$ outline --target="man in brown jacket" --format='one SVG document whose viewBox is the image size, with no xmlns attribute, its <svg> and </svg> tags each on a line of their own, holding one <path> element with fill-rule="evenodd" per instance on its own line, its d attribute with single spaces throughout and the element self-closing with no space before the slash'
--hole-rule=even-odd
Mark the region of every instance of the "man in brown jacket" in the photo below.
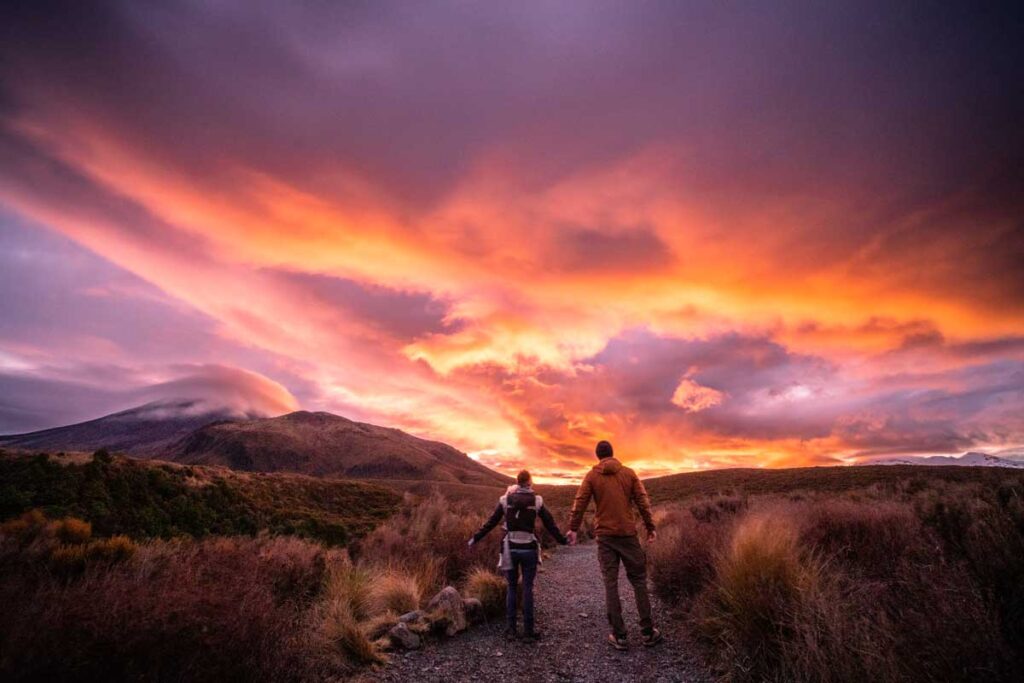
<svg viewBox="0 0 1024 683">
<path fill-rule="evenodd" d="M 663 635 L 653 625 L 646 573 L 646 557 L 638 539 L 632 506 L 636 504 L 646 530 L 648 541 L 654 541 L 656 534 L 649 498 L 644 486 L 634 471 L 615 459 L 612 446 L 608 441 L 597 443 L 596 452 L 599 461 L 585 477 L 576 495 L 571 514 L 569 539 L 573 542 L 591 498 L 595 501 L 596 508 L 594 526 L 598 547 L 598 558 L 605 586 L 608 618 L 613 631 L 608 640 L 618 650 L 627 650 L 626 631 L 618 589 L 619 562 L 623 564 L 635 594 L 644 645 L 651 646 L 661 641 Z"/>
</svg>

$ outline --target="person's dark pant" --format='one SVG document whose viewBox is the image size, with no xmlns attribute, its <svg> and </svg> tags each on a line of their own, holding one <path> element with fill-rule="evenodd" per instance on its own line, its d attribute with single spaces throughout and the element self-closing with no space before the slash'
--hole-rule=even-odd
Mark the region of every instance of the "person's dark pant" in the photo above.
<svg viewBox="0 0 1024 683">
<path fill-rule="evenodd" d="M 598 558 L 605 586 L 608 620 L 615 634 L 625 638 L 626 631 L 618 589 L 619 563 L 623 564 L 628 579 L 632 585 L 639 614 L 639 624 L 644 634 L 649 634 L 653 627 L 650 599 L 648 594 L 645 553 L 637 537 L 633 536 L 601 536 L 597 537 L 598 547 Z"/>
<path fill-rule="evenodd" d="M 523 613 L 524 631 L 531 634 L 534 630 L 534 613 L 533 586 L 537 571 L 539 560 L 538 550 L 514 550 L 510 550 L 512 565 L 512 569 L 506 572 L 506 576 L 508 584 L 506 601 L 507 619 L 509 628 L 514 630 L 516 626 L 517 608 L 517 586 L 520 569 L 522 573 L 523 593 Z"/>
</svg>

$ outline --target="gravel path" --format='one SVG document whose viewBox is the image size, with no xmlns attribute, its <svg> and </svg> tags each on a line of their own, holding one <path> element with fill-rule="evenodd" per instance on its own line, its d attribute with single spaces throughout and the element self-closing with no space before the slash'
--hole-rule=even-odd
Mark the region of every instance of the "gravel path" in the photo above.
<svg viewBox="0 0 1024 683">
<path fill-rule="evenodd" d="M 360 681 L 442 681 L 449 683 L 460 681 L 581 681 L 706 682 L 712 680 L 698 662 L 693 648 L 680 627 L 655 603 L 655 621 L 665 635 L 665 641 L 656 647 L 646 648 L 641 645 L 633 594 L 624 573 L 620 573 L 620 588 L 627 622 L 630 626 L 630 651 L 617 653 L 606 642 L 608 627 L 605 615 L 603 587 L 598 568 L 595 544 L 559 548 L 543 565 L 535 583 L 538 629 L 544 634 L 540 643 L 507 642 L 503 636 L 504 626 L 502 618 L 474 627 L 445 642 L 428 644 L 423 650 L 394 654 L 389 665 L 364 675 Z"/>
</svg>

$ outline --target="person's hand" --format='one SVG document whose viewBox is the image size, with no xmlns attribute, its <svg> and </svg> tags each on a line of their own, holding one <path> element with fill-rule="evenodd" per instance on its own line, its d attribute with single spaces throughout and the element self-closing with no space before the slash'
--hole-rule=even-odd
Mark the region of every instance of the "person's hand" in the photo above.
<svg viewBox="0 0 1024 683">
<path fill-rule="evenodd" d="M 569 531 L 566 535 L 569 545 L 575 545 L 577 542 L 577 533 L 574 531 Z"/>
<path fill-rule="evenodd" d="M 657 536 L 657 532 L 655 530 L 651 530 L 647 532 L 647 540 L 648 542 L 652 542 L 656 540 Z"/>
<path fill-rule="evenodd" d="M 470 538 L 467 543 L 467 547 L 471 548 L 474 546 L 475 542 L 475 538 Z"/>
</svg>

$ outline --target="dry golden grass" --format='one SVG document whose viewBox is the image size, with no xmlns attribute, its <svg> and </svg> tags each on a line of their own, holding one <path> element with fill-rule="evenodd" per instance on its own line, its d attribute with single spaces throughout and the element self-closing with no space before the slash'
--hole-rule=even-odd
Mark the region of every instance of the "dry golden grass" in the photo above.
<svg viewBox="0 0 1024 683">
<path fill-rule="evenodd" d="M 364 633 L 370 641 L 375 641 L 385 636 L 389 630 L 399 622 L 399 615 L 392 611 L 388 611 L 370 618 L 361 623 L 361 627 Z"/>
<path fill-rule="evenodd" d="M 779 646 L 792 630 L 793 617 L 801 611 L 801 602 L 816 590 L 818 576 L 817 567 L 806 562 L 801 556 L 797 532 L 788 519 L 775 514 L 766 513 L 749 516 L 737 526 L 729 545 L 716 564 L 715 585 L 700 626 L 707 637 L 721 645 L 720 656 L 726 661 L 734 661 L 755 680 L 769 677 L 779 666 Z"/>
<path fill-rule="evenodd" d="M 363 630 L 357 617 L 353 614 L 350 601 L 340 595 L 323 603 L 317 608 L 318 618 L 317 632 L 320 641 L 329 653 L 333 650 L 339 650 L 352 660 L 361 664 L 383 663 L 386 659 L 379 649 Z"/>
<path fill-rule="evenodd" d="M 482 603 L 485 614 L 492 616 L 502 614 L 505 608 L 507 581 L 490 570 L 478 567 L 469 574 L 465 582 L 464 592 L 466 596 L 478 599 Z"/>
<path fill-rule="evenodd" d="M 371 584 L 372 578 L 371 573 L 361 568 L 352 566 L 351 562 L 342 562 L 329 567 L 322 594 L 324 602 L 342 602 L 346 605 L 349 612 L 357 619 L 366 619 L 370 613 L 369 605 Z"/>
<path fill-rule="evenodd" d="M 376 616 L 390 612 L 401 614 L 418 609 L 422 597 L 419 584 L 416 577 L 398 569 L 387 569 L 374 576 L 369 588 L 367 596 L 367 608 L 370 616 Z"/>
<path fill-rule="evenodd" d="M 422 595 L 431 594 L 445 585 L 458 585 L 473 569 L 490 564 L 497 555 L 500 533 L 493 533 L 472 548 L 467 547 L 466 541 L 483 523 L 485 516 L 468 510 L 439 497 L 422 500 L 408 493 L 400 512 L 377 528 L 353 547 L 353 556 L 366 566 L 377 566 L 401 570 L 417 578 Z"/>
<path fill-rule="evenodd" d="M 728 681 L 820 681 L 881 680 L 1016 681 L 1024 664 L 1024 608 L 1024 478 L 1004 473 L 998 486 L 989 487 L 980 482 L 910 481 L 891 487 L 874 487 L 837 494 L 831 491 L 753 497 L 739 505 L 721 498 L 677 504 L 661 512 L 659 541 L 648 547 L 652 579 L 661 597 L 685 609 L 711 660 Z"/>
</svg>

